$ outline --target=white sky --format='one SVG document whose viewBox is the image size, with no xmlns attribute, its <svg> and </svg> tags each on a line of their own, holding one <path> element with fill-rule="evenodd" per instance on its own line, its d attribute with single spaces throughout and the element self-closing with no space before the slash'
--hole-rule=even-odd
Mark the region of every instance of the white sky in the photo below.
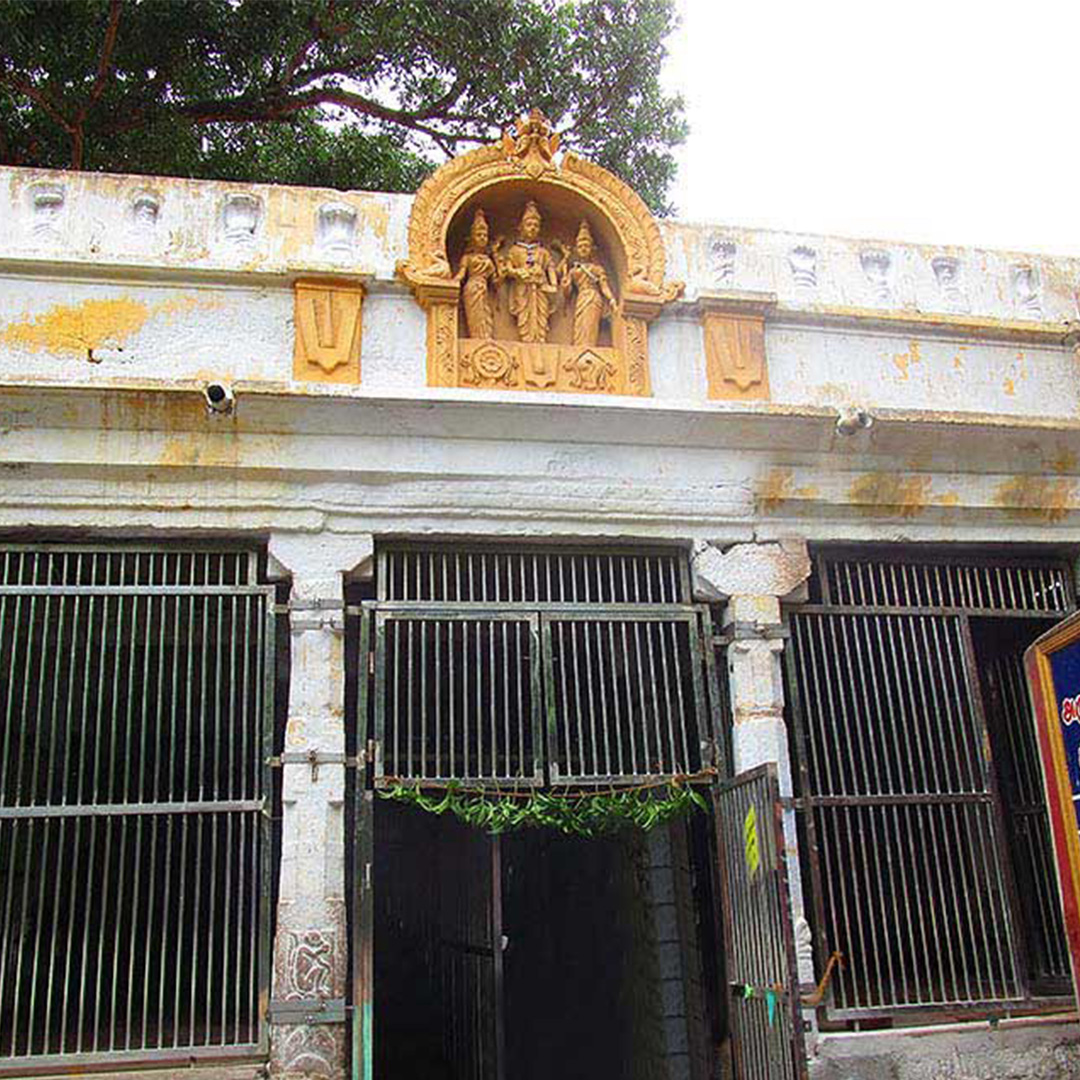
<svg viewBox="0 0 1080 1080">
<path fill-rule="evenodd" d="M 673 39 L 664 81 L 685 96 L 691 136 L 678 153 L 680 171 L 672 193 L 679 219 L 873 238 L 1002 248 L 1080 256 L 1080 2 L 1076 0 L 982 0 L 900 0 L 680 0 L 682 26 Z"/>
</svg>

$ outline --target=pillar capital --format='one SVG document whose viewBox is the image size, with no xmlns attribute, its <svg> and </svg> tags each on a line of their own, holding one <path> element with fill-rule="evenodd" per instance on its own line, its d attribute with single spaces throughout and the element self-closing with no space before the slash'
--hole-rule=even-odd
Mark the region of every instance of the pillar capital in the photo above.
<svg viewBox="0 0 1080 1080">
<path fill-rule="evenodd" d="M 792 593 L 809 578 L 811 566 L 806 543 L 800 540 L 785 540 L 780 542 L 740 543 L 724 549 L 705 541 L 695 545 L 692 557 L 693 584 L 695 599 L 707 602 L 726 600 L 733 597 L 772 597 L 778 600 Z"/>
<path fill-rule="evenodd" d="M 372 534 L 300 533 L 282 533 L 271 533 L 268 547 L 272 574 L 276 569 L 278 576 L 289 576 L 292 580 L 292 600 L 294 604 L 310 604 L 317 609 L 319 601 L 341 601 L 345 576 L 370 576 L 373 570 L 374 540 Z"/>
</svg>

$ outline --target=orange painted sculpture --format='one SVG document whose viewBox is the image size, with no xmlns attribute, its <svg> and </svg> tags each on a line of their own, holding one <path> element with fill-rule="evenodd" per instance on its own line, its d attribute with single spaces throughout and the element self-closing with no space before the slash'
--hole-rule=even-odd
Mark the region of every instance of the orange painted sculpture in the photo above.
<svg viewBox="0 0 1080 1080">
<path fill-rule="evenodd" d="M 489 233 L 487 221 L 483 210 L 477 210 L 473 218 L 467 246 L 454 280 L 462 283 L 462 301 L 469 336 L 475 338 L 492 338 L 494 322 L 492 302 L 492 289 L 499 283 L 499 271 L 488 247 Z"/>
<path fill-rule="evenodd" d="M 601 318 L 618 310 L 618 304 L 612 292 L 605 269 L 594 257 L 594 244 L 588 222 L 582 221 L 575 242 L 575 258 L 565 263 L 562 270 L 560 284 L 565 294 L 576 292 L 573 314 L 572 344 L 592 347 L 598 344 Z"/>
</svg>

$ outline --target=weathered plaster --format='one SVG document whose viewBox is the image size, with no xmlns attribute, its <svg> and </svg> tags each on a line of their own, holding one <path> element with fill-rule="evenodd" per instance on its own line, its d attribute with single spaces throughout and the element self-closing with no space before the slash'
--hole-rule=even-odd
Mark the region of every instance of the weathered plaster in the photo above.
<svg viewBox="0 0 1080 1080">
<path fill-rule="evenodd" d="M 727 603 L 738 767 L 775 760 L 790 792 L 780 666 L 779 601 L 806 576 L 805 542 L 850 540 L 1080 544 L 1080 362 L 1066 341 L 1066 322 L 1078 318 L 1079 260 L 662 223 L 670 276 L 687 280 L 686 302 L 666 310 L 649 328 L 652 396 L 639 399 L 428 388 L 424 314 L 394 272 L 405 252 L 410 196 L 4 168 L 0 184 L 0 529 L 129 537 L 211 535 L 265 542 L 293 586 L 293 684 L 289 703 L 288 748 L 336 752 L 342 747 L 341 574 L 361 567 L 378 535 L 653 540 L 699 546 L 699 595 Z M 342 767 L 289 765 L 285 773 L 282 882 L 275 985 L 292 994 L 290 959 L 302 947 L 333 954 L 326 987 L 337 994 L 343 975 Z M 1022 1048 L 1014 1034 L 969 1037 L 961 1064 L 928 1042 L 821 1044 L 822 1079 L 868 1077 L 989 1076 L 985 1045 L 997 1050 L 1004 1076 L 1055 1077 L 1048 1064 L 1075 1054 L 1048 1030 Z M 727 289 L 776 294 L 765 328 L 770 402 L 709 402 L 698 296 Z M 293 282 L 323 278 L 364 282 L 360 386 L 293 382 Z M 299 1026 L 275 1031 L 275 1070 L 283 1074 L 341 1073 L 342 1031 Z M 236 410 L 210 415 L 202 394 L 210 380 L 231 384 Z M 784 822 L 796 915 L 803 911 L 791 812 Z M 867 423 L 836 423 L 861 409 Z M 865 1072 L 876 1059 L 895 1072 Z"/>
<path fill-rule="evenodd" d="M 363 278 L 369 289 L 363 322 L 362 379 L 374 389 L 425 388 L 423 315 L 395 278 L 395 266 L 405 255 L 411 196 L 0 168 L 0 206 L 7 224 L 0 262 L 0 383 L 20 377 L 73 381 L 119 375 L 138 378 L 221 377 L 291 383 L 292 314 L 288 291 L 295 278 Z M 1069 419 L 1080 415 L 1076 357 L 1063 343 L 1067 321 L 1076 319 L 1080 263 L 1075 259 L 849 240 L 666 222 L 662 228 L 671 274 L 687 278 L 686 303 L 674 305 L 649 327 L 653 397 L 708 407 L 698 295 L 720 289 L 775 294 L 779 304 L 765 322 L 770 400 L 787 405 L 974 412 Z M 38 206 L 34 196 L 45 187 L 63 202 Z M 445 400 L 445 392 L 431 389 L 431 400 Z"/>
</svg>

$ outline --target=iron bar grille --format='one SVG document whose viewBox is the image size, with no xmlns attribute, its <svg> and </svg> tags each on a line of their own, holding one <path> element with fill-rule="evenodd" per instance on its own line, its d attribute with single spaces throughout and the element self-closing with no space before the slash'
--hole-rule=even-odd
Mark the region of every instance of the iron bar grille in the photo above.
<svg viewBox="0 0 1080 1080">
<path fill-rule="evenodd" d="M 96 547 L 68 547 L 22 545 L 0 548 L 0 579 L 6 585 L 125 585 L 132 586 L 163 585 L 232 585 L 253 584 L 256 579 L 256 554 L 248 549 L 229 552 L 191 550 L 130 550 Z"/>
<path fill-rule="evenodd" d="M 802 787 L 818 903 L 818 943 L 824 956 L 836 948 L 845 955 L 845 967 L 833 976 L 834 1015 L 853 1017 L 914 1007 L 981 1006 L 1018 1000 L 1024 996 L 1012 913 L 1003 869 L 1002 836 L 989 767 L 986 728 L 970 683 L 966 627 L 960 617 L 805 610 L 793 615 L 789 678 L 795 712 Z"/>
<path fill-rule="evenodd" d="M 532 614 L 491 613 L 474 617 L 458 612 L 379 612 L 376 617 L 376 738 L 379 749 L 375 770 L 378 778 L 438 781 L 461 780 L 475 783 L 498 780 L 530 784 L 542 781 L 540 722 L 538 615 Z"/>
<path fill-rule="evenodd" d="M 680 617 L 632 618 L 624 616 L 559 615 L 543 617 L 544 665 L 549 734 L 549 769 L 552 783 L 606 783 L 699 772 L 703 765 L 702 734 L 697 719 L 706 714 L 696 615 L 691 612 Z"/>
<path fill-rule="evenodd" d="M 1032 718 L 1033 711 L 1023 666 L 1022 651 L 1014 650 L 995 658 L 986 665 L 988 719 L 1009 745 L 1009 754 L 998 759 L 999 776 L 1019 901 L 1023 911 L 1031 978 L 1037 989 L 1060 993 L 1069 991 L 1070 963 L 1056 884 L 1056 870 L 1048 815 L 1043 792 L 1042 771 Z"/>
<path fill-rule="evenodd" d="M 392 601 L 467 602 L 490 604 L 687 604 L 691 600 L 688 570 L 683 552 L 672 550 L 586 550 L 551 548 L 452 548 L 428 546 L 395 546 L 381 550 L 378 571 L 379 599 Z"/>
<path fill-rule="evenodd" d="M 792 920 L 785 861 L 781 856 L 784 846 L 778 785 L 774 766 L 764 766 L 741 775 L 737 780 L 719 785 L 714 796 L 726 925 L 726 961 L 728 978 L 733 988 L 731 1011 L 736 1056 L 736 1075 L 759 1080 L 799 1080 L 805 1076 L 805 1058 L 792 933 Z M 775 1009 L 770 1010 L 765 991 L 776 991 Z M 746 996 L 742 988 L 751 987 L 752 996 Z"/>
<path fill-rule="evenodd" d="M 681 552 L 630 549 L 583 551 L 560 548 L 436 548 L 432 546 L 391 546 L 378 552 L 380 600 L 362 606 L 366 614 L 352 633 L 359 642 L 360 715 L 366 715 L 366 649 L 372 648 L 373 693 L 371 710 L 376 783 L 465 781 L 482 785 L 609 784 L 692 774 L 713 765 L 718 751 L 709 712 L 721 706 L 714 658 L 700 643 L 712 633 L 707 609 L 689 604 L 689 570 Z"/>
<path fill-rule="evenodd" d="M 839 552 L 822 552 L 818 558 L 818 573 L 827 603 L 851 607 L 951 608 L 972 611 L 1032 612 L 1064 615 L 1074 608 L 1071 570 L 1066 564 L 1044 559 L 993 561 L 971 557 L 925 558 L 906 556 L 882 558 L 880 554 Z"/>
<path fill-rule="evenodd" d="M 206 583 L 248 574 L 248 557 L 179 554 L 25 550 L 0 554 L 0 717 L 0 1069 L 65 1068 L 103 1061 L 151 1061 L 263 1053 L 267 1040 L 259 1003 L 267 987 L 269 949 L 267 767 L 273 710 L 273 596 L 265 586 Z"/>
</svg>

